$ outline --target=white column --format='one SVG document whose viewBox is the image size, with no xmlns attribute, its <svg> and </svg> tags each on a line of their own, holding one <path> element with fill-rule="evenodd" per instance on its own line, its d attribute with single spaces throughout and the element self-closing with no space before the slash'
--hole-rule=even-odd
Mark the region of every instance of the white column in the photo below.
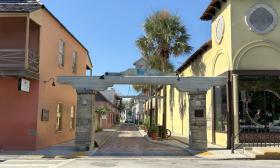
<svg viewBox="0 0 280 168">
<path fill-rule="evenodd" d="M 234 136 L 236 136 L 239 132 L 239 98 L 238 81 L 238 76 L 237 74 L 233 74 L 233 85 L 232 83 L 233 89 L 233 106 L 234 110 L 233 108 L 234 116 L 233 120 L 234 122 Z M 235 143 L 239 143 L 239 139 L 237 136 L 235 139 Z"/>
</svg>

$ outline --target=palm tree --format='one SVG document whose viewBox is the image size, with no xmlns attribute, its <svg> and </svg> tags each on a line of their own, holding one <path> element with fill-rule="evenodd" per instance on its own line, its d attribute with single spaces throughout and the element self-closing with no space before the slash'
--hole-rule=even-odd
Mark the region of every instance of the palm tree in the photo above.
<svg viewBox="0 0 280 168">
<path fill-rule="evenodd" d="M 140 44 L 140 46 L 146 46 L 145 50 L 141 50 L 143 55 L 143 53 L 150 57 L 154 56 L 160 58 L 159 61 L 161 65 L 160 69 L 164 72 L 168 71 L 169 58 L 172 56 L 176 57 L 180 56 L 185 55 L 191 52 L 192 48 L 188 42 L 191 36 L 187 32 L 185 27 L 182 23 L 180 17 L 175 15 L 171 15 L 168 11 L 164 10 L 165 11 L 160 11 L 155 13 L 146 19 L 144 26 L 145 35 L 137 40 L 137 44 Z M 163 88 L 163 95 L 165 98 L 163 102 L 163 129 L 166 129 L 166 100 L 167 90 L 165 85 Z M 163 135 L 164 138 L 167 135 Z"/>
<path fill-rule="evenodd" d="M 136 44 L 140 51 L 143 58 L 144 57 L 146 59 L 149 65 L 152 69 L 161 70 L 161 64 L 158 63 L 161 62 L 161 58 L 158 54 L 157 56 L 156 53 L 154 49 L 150 46 L 149 45 L 148 39 L 144 36 L 143 36 L 136 41 Z M 133 87 L 136 91 L 140 92 L 140 91 L 146 95 L 147 93 L 151 95 L 151 97 L 153 93 L 156 93 L 157 96 L 157 86 L 143 85 L 133 85 Z M 156 101 L 155 108 L 156 106 L 155 113 L 155 123 L 153 123 L 152 111 L 152 107 L 150 110 L 150 122 L 149 120 L 150 126 L 151 126 L 156 123 L 157 123 L 158 113 L 158 107 L 157 109 L 158 104 L 158 100 L 157 97 L 155 103 Z M 172 72 L 174 71 L 174 67 L 173 64 L 168 61 L 167 70 L 168 72 Z M 154 106 L 153 105 L 152 101 L 150 101 L 150 107 Z"/>
</svg>

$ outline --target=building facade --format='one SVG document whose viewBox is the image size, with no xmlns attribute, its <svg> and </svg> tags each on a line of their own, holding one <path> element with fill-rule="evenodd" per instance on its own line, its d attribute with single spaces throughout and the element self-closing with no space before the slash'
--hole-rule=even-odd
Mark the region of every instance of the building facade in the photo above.
<svg viewBox="0 0 280 168">
<path fill-rule="evenodd" d="M 100 127 L 100 128 L 104 129 L 108 128 L 112 128 L 114 125 L 118 124 L 120 116 L 120 113 L 118 108 L 119 104 L 117 100 L 117 96 L 115 92 L 111 90 L 106 91 L 98 92 L 97 93 L 95 97 L 96 109 L 101 108 L 99 107 L 104 107 L 108 109 L 108 113 L 107 113 L 99 118 L 98 117 L 95 119 L 100 120 L 95 123 L 101 125 L 97 125 L 96 128 Z"/>
<path fill-rule="evenodd" d="M 144 120 L 144 102 L 146 101 L 142 100 L 139 99 L 134 101 L 134 107 L 133 105 L 132 109 L 134 115 L 136 125 L 137 124 L 142 124 Z"/>
<path fill-rule="evenodd" d="M 233 143 L 272 143 L 279 142 L 280 138 L 280 98 L 279 94 L 280 68 L 280 40 L 278 37 L 280 33 L 279 17 L 280 11 L 280 1 L 276 0 L 212 0 L 210 4 L 202 15 L 201 19 L 205 21 L 211 21 L 211 40 L 207 42 L 190 57 L 177 71 L 182 76 L 202 76 L 206 77 L 221 76 L 227 77 L 228 81 L 226 85 L 222 86 L 214 87 L 207 92 L 207 103 L 206 107 L 207 123 L 207 134 L 208 142 L 229 148 L 231 144 L 231 136 L 236 137 Z M 173 133 L 188 137 L 189 133 L 189 114 L 188 93 L 180 93 L 172 87 L 168 86 L 167 97 L 167 126 Z M 157 124 L 162 125 L 162 100 L 158 100 L 158 107 Z"/>
<path fill-rule="evenodd" d="M 55 83 L 56 76 L 65 75 L 75 75 L 79 76 L 86 75 L 86 70 L 92 69 L 92 64 L 87 50 L 47 8 L 43 5 L 34 0 L 30 1 L 22 0 L 14 1 L 0 1 L 0 8 L 0 77 L 0 96 L 0 149 L 7 150 L 30 150 L 42 148 L 74 139 L 75 129 L 75 114 L 77 98 L 76 92 L 73 88 Z"/>
</svg>

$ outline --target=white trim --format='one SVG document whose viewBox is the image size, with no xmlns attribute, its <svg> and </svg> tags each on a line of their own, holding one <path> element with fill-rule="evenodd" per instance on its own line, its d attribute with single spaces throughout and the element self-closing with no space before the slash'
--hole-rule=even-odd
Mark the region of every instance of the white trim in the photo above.
<svg viewBox="0 0 280 168">
<path fill-rule="evenodd" d="M 219 16 L 217 19 L 216 27 L 215 32 L 215 40 L 217 44 L 221 44 L 222 41 L 224 36 L 225 28 L 225 21 L 223 17 L 224 16 Z M 222 33 L 218 35 L 221 35 L 219 38 L 217 33 L 219 28 L 220 30 L 221 28 Z"/>
</svg>

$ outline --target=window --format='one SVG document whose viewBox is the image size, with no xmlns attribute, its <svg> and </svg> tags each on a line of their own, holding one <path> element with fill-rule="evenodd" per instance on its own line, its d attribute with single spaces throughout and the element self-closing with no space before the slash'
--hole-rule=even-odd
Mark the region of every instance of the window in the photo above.
<svg viewBox="0 0 280 168">
<path fill-rule="evenodd" d="M 59 43 L 59 61 L 58 59 L 59 63 L 60 64 L 58 65 L 63 67 L 64 65 L 64 61 L 65 57 L 64 59 L 65 55 L 65 42 L 62 40 L 60 40 Z"/>
<path fill-rule="evenodd" d="M 56 115 L 57 113 L 56 118 L 56 131 L 62 131 L 62 117 L 63 113 L 62 115 L 63 111 L 63 105 L 64 104 L 61 103 L 57 104 L 57 111 Z"/>
<path fill-rule="evenodd" d="M 242 132 L 260 132 L 279 133 L 280 131 L 280 85 L 279 87 L 280 80 L 280 76 L 258 75 L 240 75 L 238 83 L 239 93 L 239 116 L 240 128 Z"/>
<path fill-rule="evenodd" d="M 215 125 L 216 131 L 221 132 L 227 132 L 227 99 L 226 90 L 226 86 L 216 86 L 215 89 Z"/>
<path fill-rule="evenodd" d="M 74 129 L 75 127 L 75 106 L 71 106 L 70 117 L 70 129 Z"/>
<path fill-rule="evenodd" d="M 255 32 L 261 34 L 269 33 L 270 32 L 277 26 L 278 22 L 278 17 L 276 12 L 273 8 L 266 4 L 257 4 L 252 7 L 249 10 L 246 17 L 246 22 L 250 29 Z"/>
<path fill-rule="evenodd" d="M 77 52 L 73 52 L 72 59 L 72 71 L 73 73 L 77 73 Z"/>
</svg>

